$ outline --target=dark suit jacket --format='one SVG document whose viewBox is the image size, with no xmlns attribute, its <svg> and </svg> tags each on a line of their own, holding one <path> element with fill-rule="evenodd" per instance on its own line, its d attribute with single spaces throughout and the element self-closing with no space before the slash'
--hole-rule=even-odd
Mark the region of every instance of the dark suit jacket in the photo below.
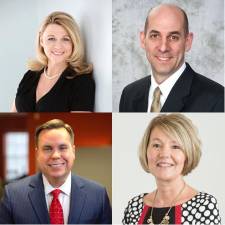
<svg viewBox="0 0 225 225">
<path fill-rule="evenodd" d="M 221 85 L 193 71 L 191 67 L 186 62 L 186 68 L 171 90 L 160 112 L 224 112 L 224 87 Z M 121 112 L 147 112 L 149 90 L 151 83 L 150 75 L 130 84 L 124 88 L 121 96 L 119 110 Z"/>
<path fill-rule="evenodd" d="M 21 224 L 49 224 L 50 221 L 45 198 L 44 187 L 41 174 L 39 174 L 22 179 L 17 182 L 8 184 L 5 188 L 5 192 L 2 200 L 0 204 L 0 223 L 14 224 L 12 223 Z M 71 199 L 69 216 L 68 221 L 69 224 L 104 224 L 111 223 L 112 219 L 111 214 L 111 208 L 105 188 L 96 183 L 74 175 L 72 175 L 71 186 Z"/>
</svg>

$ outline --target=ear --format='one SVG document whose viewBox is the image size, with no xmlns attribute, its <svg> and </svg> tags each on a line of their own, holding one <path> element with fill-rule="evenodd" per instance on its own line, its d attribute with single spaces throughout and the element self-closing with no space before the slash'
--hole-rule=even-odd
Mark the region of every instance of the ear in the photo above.
<svg viewBox="0 0 225 225">
<path fill-rule="evenodd" d="M 43 36 L 40 32 L 39 37 L 39 39 L 41 47 L 43 47 Z"/>
<path fill-rule="evenodd" d="M 191 32 L 189 33 L 188 33 L 186 37 L 185 50 L 187 52 L 191 49 L 192 45 L 193 37 L 193 33 Z"/>
<path fill-rule="evenodd" d="M 35 154 L 37 157 L 38 151 L 38 147 L 35 147 Z"/>
<path fill-rule="evenodd" d="M 140 44 L 143 49 L 145 49 L 145 37 L 146 39 L 145 34 L 143 30 L 141 33 L 140 31 Z"/>
<path fill-rule="evenodd" d="M 71 146 L 73 147 L 74 156 L 74 160 L 76 158 L 76 154 L 75 153 L 76 149 L 75 145 Z"/>
</svg>

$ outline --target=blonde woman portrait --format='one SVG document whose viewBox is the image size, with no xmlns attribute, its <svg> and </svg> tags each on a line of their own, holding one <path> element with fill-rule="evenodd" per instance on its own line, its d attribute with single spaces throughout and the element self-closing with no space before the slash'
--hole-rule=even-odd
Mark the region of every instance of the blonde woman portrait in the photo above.
<svg viewBox="0 0 225 225">
<path fill-rule="evenodd" d="M 123 224 L 220 224 L 221 220 L 216 197 L 204 190 L 202 191 L 188 183 L 184 177 L 193 171 L 199 164 L 202 154 L 202 144 L 197 129 L 191 120 L 183 114 L 162 114 L 153 118 L 147 127 L 140 144 L 138 154 L 140 163 L 145 172 L 150 173 L 155 179 L 156 186 L 155 190 L 135 195 L 129 200 L 124 212 L 122 220 Z M 141 186 L 144 184 L 136 182 Z M 211 149 L 215 151 L 216 149 Z"/>
<path fill-rule="evenodd" d="M 43 22 L 37 35 L 37 58 L 28 62 L 28 70 L 24 75 L 18 86 L 16 96 L 11 111 L 14 112 L 62 112 L 85 111 L 94 111 L 95 87 L 95 83 L 92 76 L 93 66 L 85 61 L 84 46 L 80 33 L 79 28 L 73 17 L 65 12 L 56 11 L 48 15 Z"/>
</svg>

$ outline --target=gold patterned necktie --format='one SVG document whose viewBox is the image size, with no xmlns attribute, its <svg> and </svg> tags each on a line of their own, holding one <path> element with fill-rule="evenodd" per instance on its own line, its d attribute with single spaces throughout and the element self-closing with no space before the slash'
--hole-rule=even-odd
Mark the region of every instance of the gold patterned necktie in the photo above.
<svg viewBox="0 0 225 225">
<path fill-rule="evenodd" d="M 156 88 L 155 89 L 153 95 L 153 99 L 151 107 L 151 112 L 160 112 L 161 108 L 160 98 L 161 94 L 160 88 L 158 87 Z"/>
</svg>

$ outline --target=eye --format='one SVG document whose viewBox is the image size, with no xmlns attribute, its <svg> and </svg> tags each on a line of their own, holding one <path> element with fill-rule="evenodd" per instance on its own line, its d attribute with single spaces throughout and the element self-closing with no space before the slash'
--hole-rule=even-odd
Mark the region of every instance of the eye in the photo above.
<svg viewBox="0 0 225 225">
<path fill-rule="evenodd" d="M 70 42 L 70 38 L 64 37 L 63 40 L 64 41 L 66 42 Z"/>
<path fill-rule="evenodd" d="M 159 39 L 160 35 L 156 33 L 151 33 L 149 36 L 149 38 L 154 40 L 155 39 Z"/>
<path fill-rule="evenodd" d="M 48 41 L 55 41 L 55 38 L 54 37 L 50 37 L 49 39 L 48 37 Z"/>
<path fill-rule="evenodd" d="M 151 145 L 153 146 L 151 147 L 156 148 L 160 148 L 160 144 L 156 143 L 155 143 Z"/>
<path fill-rule="evenodd" d="M 178 145 L 172 145 L 172 149 L 180 149 L 182 148 Z"/>
<path fill-rule="evenodd" d="M 44 146 L 43 149 L 45 152 L 51 152 L 52 151 L 52 147 L 50 146 Z"/>
<path fill-rule="evenodd" d="M 66 145 L 60 145 L 59 148 L 60 151 L 64 151 L 68 149 L 68 146 Z"/>
<path fill-rule="evenodd" d="M 170 35 L 168 39 L 171 41 L 178 41 L 179 40 L 179 36 L 177 35 Z"/>
</svg>

